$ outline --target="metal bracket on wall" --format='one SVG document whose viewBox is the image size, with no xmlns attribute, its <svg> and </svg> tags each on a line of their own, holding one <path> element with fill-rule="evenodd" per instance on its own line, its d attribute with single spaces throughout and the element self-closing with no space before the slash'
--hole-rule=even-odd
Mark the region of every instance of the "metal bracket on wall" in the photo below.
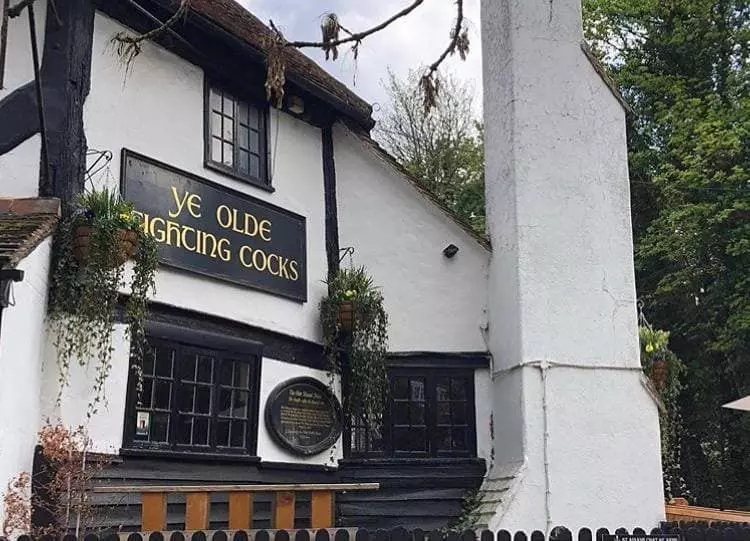
<svg viewBox="0 0 750 541">
<path fill-rule="evenodd" d="M 340 254 L 339 263 L 341 263 L 347 255 L 348 255 L 350 259 L 350 263 L 351 263 L 351 259 L 355 251 L 354 247 L 344 247 L 339 250 Z"/>
<path fill-rule="evenodd" d="M 109 150 L 100 150 L 89 148 L 86 153 L 87 158 L 91 157 L 95 157 L 93 163 L 87 167 L 85 174 L 87 181 L 92 182 L 93 178 L 101 171 L 109 166 L 113 158 L 113 153 Z"/>
<path fill-rule="evenodd" d="M 24 275 L 24 271 L 17 269 L 2 269 L 0 272 L 0 308 L 6 308 L 11 305 L 10 299 L 11 285 L 14 282 L 19 282 L 23 280 Z"/>
</svg>

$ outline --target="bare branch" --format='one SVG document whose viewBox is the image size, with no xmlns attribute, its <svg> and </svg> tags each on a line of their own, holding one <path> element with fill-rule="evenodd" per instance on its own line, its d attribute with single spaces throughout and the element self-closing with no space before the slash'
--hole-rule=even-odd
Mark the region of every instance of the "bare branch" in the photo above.
<svg viewBox="0 0 750 541">
<path fill-rule="evenodd" d="M 167 31 L 182 17 L 188 13 L 190 0 L 180 0 L 180 5 L 172 16 L 162 24 L 156 28 L 145 33 L 137 35 L 132 35 L 126 32 L 119 32 L 112 38 L 111 42 L 115 47 L 115 51 L 128 68 L 130 67 L 134 59 L 140 54 L 142 44 L 144 41 L 153 39 Z"/>
<path fill-rule="evenodd" d="M 283 44 L 288 47 L 301 48 L 313 48 L 334 47 L 348 43 L 355 42 L 360 42 L 367 37 L 387 27 L 395 21 L 408 15 L 418 7 L 423 4 L 424 0 L 414 0 L 413 3 L 379 24 L 361 32 L 353 33 L 341 27 L 345 32 L 349 34 L 349 37 L 334 40 L 329 42 L 297 41 L 287 41 Z M 278 31 L 271 20 L 271 27 Z"/>
<path fill-rule="evenodd" d="M 455 25 L 451 33 L 451 39 L 449 44 L 441 55 L 429 68 L 429 74 L 436 72 L 443 61 L 450 55 L 454 54 L 457 47 L 460 56 L 464 61 L 468 50 L 468 36 L 466 29 L 462 29 L 464 20 L 463 3 L 464 0 L 456 0 L 457 12 L 457 16 Z"/>
<path fill-rule="evenodd" d="M 451 32 L 449 44 L 437 60 L 429 66 L 426 72 L 420 80 L 419 84 L 423 97 L 424 114 L 428 114 L 435 105 L 439 94 L 439 81 L 433 77 L 442 63 L 448 56 L 453 54 L 458 50 L 461 59 L 465 60 L 469 47 L 469 41 L 467 29 L 463 28 L 464 17 L 463 6 L 463 0 L 456 0 L 457 15 L 455 24 Z"/>
<path fill-rule="evenodd" d="M 334 13 L 328 13 L 321 27 L 323 34 L 323 41 L 287 41 L 271 19 L 270 26 L 273 32 L 264 39 L 267 56 L 267 75 L 265 85 L 268 99 L 280 106 L 284 96 L 286 60 L 285 51 L 289 48 L 319 48 L 326 52 L 326 60 L 331 52 L 333 60 L 338 58 L 337 46 L 351 43 L 355 61 L 358 55 L 359 47 L 364 39 L 386 28 L 398 20 L 407 16 L 423 4 L 425 0 L 413 0 L 412 3 L 378 24 L 360 32 L 352 32 L 339 23 L 338 19 Z M 422 93 L 425 115 L 434 107 L 440 90 L 440 81 L 434 76 L 447 57 L 458 52 L 462 60 L 466 58 L 469 48 L 468 32 L 464 25 L 464 0 L 455 0 L 457 12 L 455 23 L 451 31 L 449 44 L 435 62 L 429 66 L 419 81 L 419 87 Z M 118 55 L 128 67 L 140 52 L 142 42 L 156 37 L 171 28 L 180 17 L 188 12 L 190 0 L 181 0 L 178 10 L 166 21 L 158 27 L 146 33 L 134 36 L 121 32 L 111 39 Z M 339 31 L 343 31 L 348 37 L 339 38 Z"/>
</svg>

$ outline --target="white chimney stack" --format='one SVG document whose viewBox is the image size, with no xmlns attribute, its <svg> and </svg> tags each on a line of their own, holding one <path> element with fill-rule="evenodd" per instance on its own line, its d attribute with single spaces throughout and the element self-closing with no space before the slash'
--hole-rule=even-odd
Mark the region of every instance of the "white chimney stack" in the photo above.
<svg viewBox="0 0 750 541">
<path fill-rule="evenodd" d="M 575 530 L 581 527 L 655 527 L 664 516 L 657 405 L 640 370 L 624 107 L 584 51 L 580 0 L 482 0 L 487 215 L 493 249 L 489 290 L 490 346 L 494 361 L 493 380 L 494 463 L 485 486 L 484 519 L 489 528 L 543 530 L 560 525 Z"/>
</svg>

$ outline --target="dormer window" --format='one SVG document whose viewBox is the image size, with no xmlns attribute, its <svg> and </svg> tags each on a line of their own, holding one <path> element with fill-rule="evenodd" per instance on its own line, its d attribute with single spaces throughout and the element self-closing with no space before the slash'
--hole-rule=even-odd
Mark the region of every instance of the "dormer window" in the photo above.
<svg viewBox="0 0 750 541">
<path fill-rule="evenodd" d="M 241 100 L 235 95 L 213 84 L 207 84 L 205 104 L 206 114 L 206 125 L 205 166 L 240 180 L 266 189 L 271 190 L 267 164 L 267 108 Z"/>
</svg>

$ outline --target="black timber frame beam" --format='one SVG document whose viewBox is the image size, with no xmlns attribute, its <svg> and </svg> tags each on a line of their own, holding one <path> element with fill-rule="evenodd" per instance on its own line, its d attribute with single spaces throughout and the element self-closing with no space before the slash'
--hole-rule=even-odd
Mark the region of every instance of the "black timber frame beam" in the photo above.
<svg viewBox="0 0 750 541">
<path fill-rule="evenodd" d="M 87 147 L 83 123 L 83 107 L 90 88 L 94 17 L 94 7 L 91 0 L 48 0 L 44 45 L 40 77 L 47 131 L 47 150 L 49 165 L 49 175 L 40 170 L 40 196 L 57 196 L 63 201 L 63 213 L 83 189 Z M 12 92 L 0 102 L 0 155 L 7 153 L 40 131 L 40 125 L 35 84 L 31 81 Z"/>
</svg>

